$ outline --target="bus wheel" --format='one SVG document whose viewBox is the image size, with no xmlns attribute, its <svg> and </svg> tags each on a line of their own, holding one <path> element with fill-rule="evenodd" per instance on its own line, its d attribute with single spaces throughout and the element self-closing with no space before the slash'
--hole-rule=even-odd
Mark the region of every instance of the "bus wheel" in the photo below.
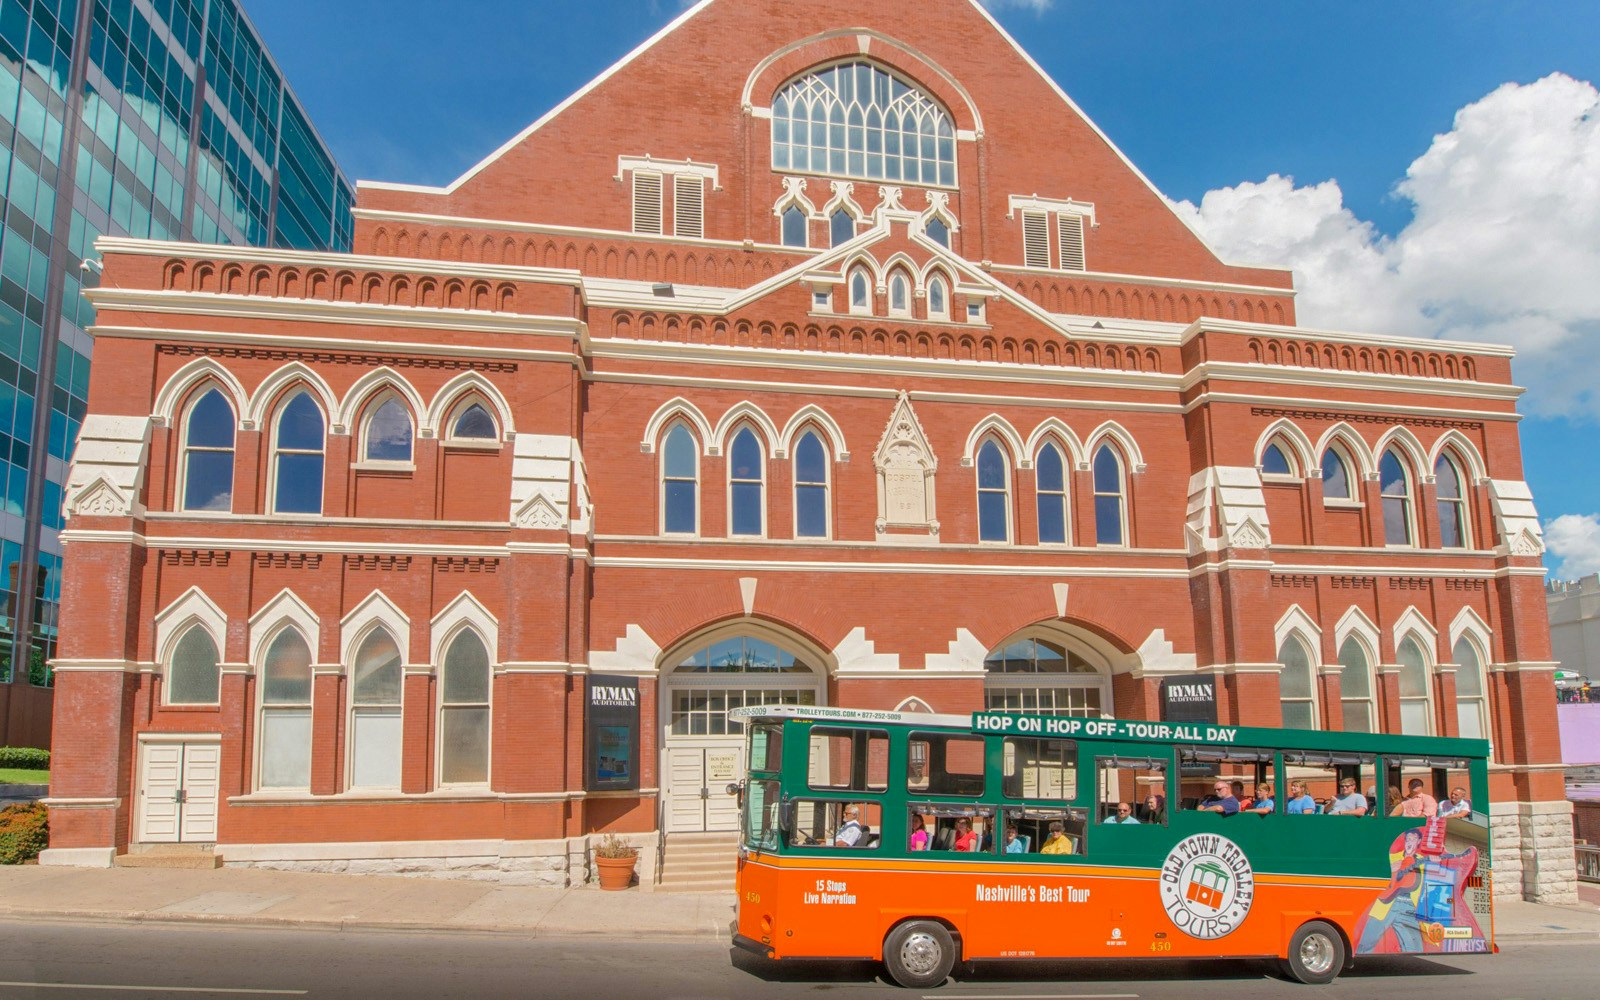
<svg viewBox="0 0 1600 1000">
<path fill-rule="evenodd" d="M 933 921 L 919 920 L 900 924 L 892 930 L 885 940 L 884 958 L 889 977 L 904 988 L 926 988 L 944 984 L 957 958 L 955 944 L 949 932 L 943 925 Z"/>
<path fill-rule="evenodd" d="M 1332 925 L 1321 921 L 1314 921 L 1301 926 L 1291 939 L 1288 957 L 1282 961 L 1283 970 L 1288 977 L 1305 984 L 1317 985 L 1331 983 L 1344 968 L 1347 956 L 1342 936 Z"/>
</svg>

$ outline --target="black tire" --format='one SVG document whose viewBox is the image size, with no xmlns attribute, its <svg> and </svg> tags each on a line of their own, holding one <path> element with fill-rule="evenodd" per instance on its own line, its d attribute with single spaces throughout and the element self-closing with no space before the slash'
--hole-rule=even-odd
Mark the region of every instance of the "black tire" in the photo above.
<svg viewBox="0 0 1600 1000">
<path fill-rule="evenodd" d="M 958 958 L 956 945 L 948 930 L 942 924 L 927 920 L 912 920 L 896 926 L 884 940 L 884 963 L 890 978 L 902 987 L 914 989 L 935 987 L 944 984 Z"/>
<path fill-rule="evenodd" d="M 1286 977 L 1307 985 L 1323 985 L 1332 982 L 1345 968 L 1348 956 L 1343 938 L 1335 927 L 1323 921 L 1312 921 L 1301 926 L 1291 938 L 1288 957 L 1280 961 Z"/>
</svg>

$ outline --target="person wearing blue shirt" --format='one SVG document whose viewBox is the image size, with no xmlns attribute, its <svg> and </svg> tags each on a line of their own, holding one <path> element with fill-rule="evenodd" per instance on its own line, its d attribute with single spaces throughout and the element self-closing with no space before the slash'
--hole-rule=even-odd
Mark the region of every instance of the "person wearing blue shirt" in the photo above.
<svg viewBox="0 0 1600 1000">
<path fill-rule="evenodd" d="M 1304 781 L 1292 781 L 1289 787 L 1289 798 L 1287 803 L 1286 810 L 1289 814 L 1313 814 L 1317 812 L 1317 805 L 1314 799 L 1307 793 Z"/>
<path fill-rule="evenodd" d="M 1262 783 L 1257 785 L 1256 796 L 1250 809 L 1246 810 L 1251 813 L 1263 815 L 1271 815 L 1275 809 L 1274 790 L 1272 784 Z"/>
<path fill-rule="evenodd" d="M 1218 780 L 1214 786 L 1212 795 L 1208 795 L 1198 806 L 1197 810 L 1217 813 L 1227 816 L 1238 814 L 1240 808 L 1238 800 L 1232 793 L 1231 784 L 1225 780 Z"/>
<path fill-rule="evenodd" d="M 1007 826 L 1005 830 L 1005 843 L 1004 852 L 1008 854 L 1021 854 L 1026 853 L 1026 843 L 1019 837 L 1016 826 Z"/>
<path fill-rule="evenodd" d="M 1363 816 L 1368 810 L 1367 798 L 1357 791 L 1356 779 L 1346 778 L 1341 780 L 1339 787 L 1339 794 L 1329 806 L 1327 811 L 1331 815 L 1344 815 Z"/>
<path fill-rule="evenodd" d="M 1128 802 L 1118 802 L 1115 815 L 1109 815 L 1104 819 L 1103 824 L 1132 824 L 1137 825 L 1140 821 L 1132 815 L 1133 809 L 1132 804 Z"/>
</svg>

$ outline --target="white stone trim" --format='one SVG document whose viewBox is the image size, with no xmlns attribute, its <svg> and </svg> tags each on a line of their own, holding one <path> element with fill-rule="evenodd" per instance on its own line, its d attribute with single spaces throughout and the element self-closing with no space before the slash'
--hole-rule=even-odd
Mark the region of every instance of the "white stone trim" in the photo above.
<svg viewBox="0 0 1600 1000">
<path fill-rule="evenodd" d="M 249 663 L 257 668 L 263 663 L 268 644 L 286 625 L 298 628 L 310 651 L 314 663 L 320 648 L 320 619 L 292 589 L 284 588 L 249 618 Z M 285 543 L 285 551 L 293 550 L 293 543 Z"/>
<path fill-rule="evenodd" d="M 854 677 L 866 674 L 878 675 L 889 671 L 897 676 L 900 669 L 900 658 L 898 653 L 877 653 L 874 642 L 866 638 L 866 628 L 857 625 L 847 633 L 833 649 L 831 655 L 837 664 L 837 675 Z"/>
<path fill-rule="evenodd" d="M 480 395 L 496 415 L 502 440 L 512 440 L 516 432 L 512 411 L 500 390 L 487 376 L 475 370 L 464 372 L 450 380 L 438 390 L 427 410 L 427 426 L 435 429 L 440 441 L 451 442 L 450 429 L 446 424 L 467 395 Z"/>
<path fill-rule="evenodd" d="M 415 438 L 427 438 L 434 435 L 433 425 L 420 425 L 428 409 L 417 390 L 400 372 L 386 366 L 368 372 L 360 377 L 346 393 L 332 419 L 334 424 L 355 430 L 358 417 L 367 404 L 387 390 L 391 391 L 405 403 L 417 432 Z M 352 453 L 352 462 L 365 461 L 365 433 L 352 435 L 356 438 Z"/>
<path fill-rule="evenodd" d="M 500 665 L 498 653 L 498 619 L 469 591 L 464 590 L 438 613 L 430 622 L 430 661 L 434 664 L 442 664 L 448 646 L 463 629 L 472 628 L 484 644 L 492 667 Z"/>
<path fill-rule="evenodd" d="M 1540 556 L 1546 551 L 1543 530 L 1530 488 L 1524 480 L 1489 480 L 1488 485 L 1501 551 L 1513 556 Z"/>
<path fill-rule="evenodd" d="M 649 155 L 639 156 L 619 156 L 617 170 L 614 180 L 622 182 L 627 174 L 636 171 L 645 171 L 658 173 L 665 177 L 684 175 L 696 176 L 710 182 L 713 191 L 722 191 L 718 164 L 696 163 L 689 159 L 681 160 L 658 159 Z"/>
<path fill-rule="evenodd" d="M 1298 604 L 1294 604 L 1280 618 L 1274 627 L 1275 651 L 1280 650 L 1291 637 L 1298 636 L 1304 643 L 1313 665 L 1320 665 L 1322 660 L 1322 631 L 1315 619 Z"/>
<path fill-rule="evenodd" d="M 1336 659 L 1348 639 L 1355 638 L 1367 655 L 1369 671 L 1381 661 L 1381 632 L 1363 610 L 1352 605 L 1339 619 L 1334 630 L 1334 651 Z"/>
<path fill-rule="evenodd" d="M 925 656 L 924 665 L 925 672 L 934 676 L 967 675 L 987 677 L 985 662 L 990 648 L 965 627 L 957 627 L 956 638 L 948 642 L 949 653 L 930 653 Z M 1033 679 L 1038 675 L 1028 675 Z"/>
<path fill-rule="evenodd" d="M 117 850 L 113 847 L 97 848 L 47 848 L 39 853 L 38 864 L 44 867 L 56 867 L 112 868 Z"/>
<path fill-rule="evenodd" d="M 1116 420 L 1107 420 L 1089 434 L 1085 441 L 1085 470 L 1092 466 L 1095 455 L 1102 444 L 1114 441 L 1120 449 L 1125 475 L 1142 474 L 1148 467 L 1135 437 Z"/>
<path fill-rule="evenodd" d="M 355 663 L 360 646 L 376 627 L 381 626 L 387 629 L 401 651 L 403 662 L 412 662 L 410 618 L 380 589 L 375 589 L 346 614 L 340 623 L 340 632 L 342 659 L 341 672 L 348 671 Z"/>
<path fill-rule="evenodd" d="M 1267 427 L 1258 438 L 1253 454 L 1253 462 L 1258 469 L 1262 469 L 1262 460 L 1266 447 L 1276 441 L 1283 441 L 1287 447 L 1287 456 L 1298 467 L 1291 471 L 1296 478 L 1309 479 L 1315 474 L 1320 479 L 1320 453 L 1314 453 L 1310 439 L 1292 419 L 1280 418 Z"/>
<path fill-rule="evenodd" d="M 90 413 L 85 418 L 80 429 L 63 494 L 66 515 L 82 514 L 96 516 L 138 516 L 143 513 L 142 492 L 152 418 L 148 417 L 122 416 Z"/>
<path fill-rule="evenodd" d="M 1396 620 L 1392 627 L 1391 634 L 1394 647 L 1397 652 L 1404 639 L 1409 635 L 1415 633 L 1418 637 L 1428 660 L 1427 666 L 1431 672 L 1439 663 L 1438 639 L 1439 631 L 1414 604 L 1408 607 Z"/>
<path fill-rule="evenodd" d="M 215 381 L 222 392 L 228 397 L 234 412 L 236 422 L 242 420 L 248 408 L 249 394 L 232 372 L 210 357 L 199 357 L 185 364 L 170 376 L 156 396 L 151 416 L 159 423 L 164 423 L 177 429 L 180 403 L 184 402 L 194 390 L 207 381 Z"/>
<path fill-rule="evenodd" d="M 789 418 L 779 436 L 777 445 L 773 453 L 773 458 L 786 459 L 792 455 L 796 440 L 807 427 L 813 425 L 829 440 L 831 447 L 831 457 L 834 462 L 847 463 L 850 455 L 842 430 L 832 416 L 818 404 L 808 403 L 801 407 Z"/>
<path fill-rule="evenodd" d="M 1036 194 L 1026 196 L 1013 194 L 1008 197 L 1007 219 L 1014 219 L 1019 211 L 1038 211 L 1060 215 L 1064 214 L 1077 216 L 1087 219 L 1091 225 L 1097 225 L 1095 203 L 1072 199 L 1042 198 Z M 1080 275 L 1084 272 L 1072 271 L 1076 275 Z"/>
<path fill-rule="evenodd" d="M 662 648 L 639 624 L 629 623 L 626 627 L 624 635 L 618 639 L 613 650 L 589 650 L 587 657 L 591 670 L 595 672 L 644 676 L 654 676 L 658 673 Z"/>
<path fill-rule="evenodd" d="M 710 456 L 716 454 L 713 448 L 714 433 L 710 423 L 695 404 L 680 396 L 668 400 L 659 406 L 646 422 L 640 445 L 641 453 L 652 454 L 658 450 L 660 440 L 667 427 L 677 418 L 689 424 L 698 438 L 701 456 Z"/>
<path fill-rule="evenodd" d="M 1032 467 L 1031 454 L 1025 442 L 1009 420 L 997 413 L 991 413 L 977 422 L 967 436 L 960 461 L 961 467 L 974 467 L 977 450 L 985 437 L 992 436 L 999 439 L 1003 444 L 1009 460 L 1008 464 L 1014 469 L 1027 469 Z M 1008 494 L 1014 484 L 1008 481 Z"/>
<path fill-rule="evenodd" d="M 272 436 L 267 424 L 269 418 L 280 410 L 297 383 L 303 383 L 306 390 L 317 402 L 327 424 L 326 434 L 347 433 L 346 429 L 333 422 L 338 409 L 338 403 L 330 387 L 320 374 L 303 363 L 297 361 L 285 364 L 266 376 L 251 396 L 245 419 L 245 429 L 260 429 Z"/>
<path fill-rule="evenodd" d="M 762 408 L 749 400 L 742 400 L 728 409 L 720 419 L 712 433 L 709 455 L 726 455 L 729 437 L 740 424 L 747 423 L 755 427 L 763 439 L 763 448 L 766 458 L 776 458 L 781 436 L 775 424 Z M 767 477 L 763 475 L 764 485 Z"/>
</svg>

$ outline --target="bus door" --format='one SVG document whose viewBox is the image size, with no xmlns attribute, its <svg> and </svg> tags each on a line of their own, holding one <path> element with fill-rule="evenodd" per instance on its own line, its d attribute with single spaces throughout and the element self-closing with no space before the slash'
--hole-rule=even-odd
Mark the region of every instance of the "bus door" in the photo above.
<svg viewBox="0 0 1600 1000">
<path fill-rule="evenodd" d="M 1172 927 L 1162 917 L 1157 878 L 1173 840 L 1167 823 L 1172 793 L 1170 751 L 1141 744 L 1094 744 L 1086 862 L 1107 870 L 1107 877 L 1096 884 L 1096 891 L 1105 893 L 1111 908 L 1104 914 L 1110 925 L 1107 953 L 1149 956 L 1152 949 L 1165 950 Z"/>
</svg>

